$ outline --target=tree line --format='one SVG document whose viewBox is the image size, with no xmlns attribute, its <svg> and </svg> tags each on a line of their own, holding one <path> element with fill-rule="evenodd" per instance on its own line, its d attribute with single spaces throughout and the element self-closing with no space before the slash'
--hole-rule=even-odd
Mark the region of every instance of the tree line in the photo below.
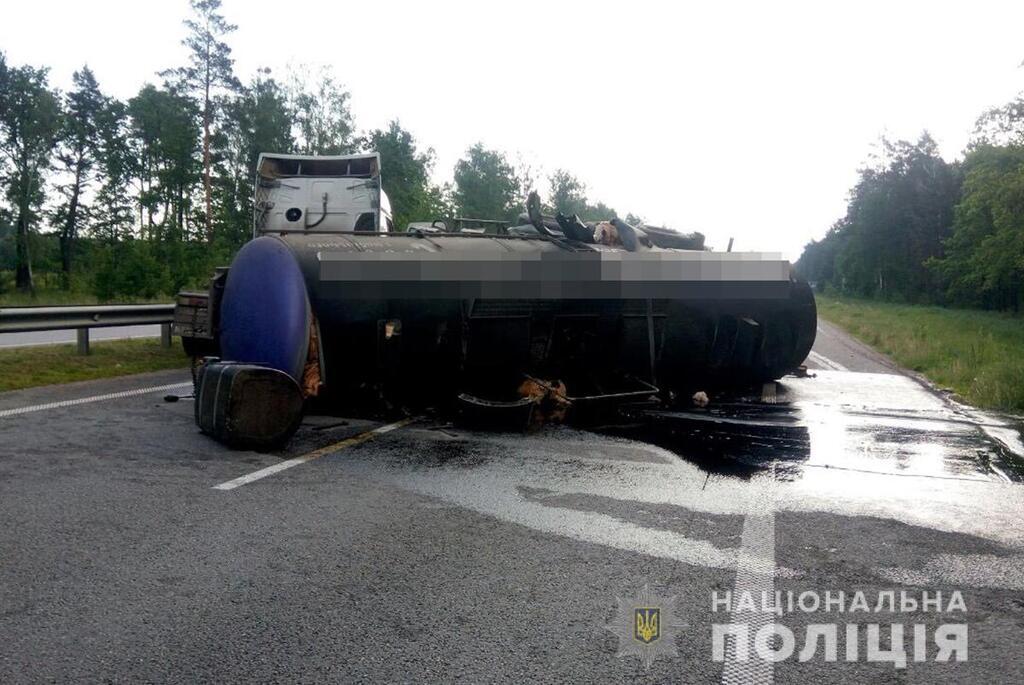
<svg viewBox="0 0 1024 685">
<path fill-rule="evenodd" d="M 282 80 L 263 67 L 245 83 L 236 74 L 229 39 L 236 28 L 222 16 L 220 0 L 191 0 L 192 14 L 184 23 L 188 62 L 158 72 L 159 84 L 147 83 L 126 102 L 107 95 L 87 65 L 74 73 L 70 90 L 62 93 L 50 85 L 47 67 L 9 64 L 0 51 L 0 277 L 0 293 L 12 287 L 22 293 L 34 293 L 41 271 L 46 287 L 92 291 L 99 298 L 164 296 L 207 277 L 214 265 L 224 264 L 251 233 L 255 167 L 259 153 L 340 154 L 374 150 L 382 155 L 384 188 L 391 198 L 396 226 L 402 228 L 412 221 L 459 216 L 515 220 L 527 191 L 539 182 L 531 168 L 479 143 L 469 148 L 455 166 L 452 183 L 434 184 L 435 151 L 418 143 L 396 118 L 383 129 L 358 131 L 350 111 L 350 95 L 329 69 L 291 68 Z M 585 184 L 561 168 L 547 178 L 551 207 L 589 219 L 615 216 L 613 209 L 587 200 Z"/>
<path fill-rule="evenodd" d="M 1019 312 L 1024 301 L 1024 97 L 985 112 L 979 118 L 962 160 L 947 162 L 942 158 L 933 139 L 926 131 L 915 142 L 882 140 L 878 151 L 859 172 L 859 180 L 851 191 L 846 214 L 831 227 L 824 238 L 807 244 L 796 266 L 799 273 L 819 287 L 858 296 L 906 302 L 942 304 Z"/>
</svg>

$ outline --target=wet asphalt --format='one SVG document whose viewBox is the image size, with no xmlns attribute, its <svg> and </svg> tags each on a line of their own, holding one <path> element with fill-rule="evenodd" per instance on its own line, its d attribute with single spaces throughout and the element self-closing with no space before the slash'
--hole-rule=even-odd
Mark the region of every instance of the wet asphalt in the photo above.
<svg viewBox="0 0 1024 685">
<path fill-rule="evenodd" d="M 708 409 L 677 412 L 635 411 L 625 422 L 589 432 L 562 427 L 521 434 L 483 433 L 428 418 L 226 491 L 213 487 L 379 426 L 357 418 L 309 417 L 286 452 L 270 454 L 227 450 L 195 431 L 191 401 L 164 402 L 164 394 L 188 392 L 186 372 L 169 372 L 0 394 L 0 682 L 396 681 L 403 682 L 1021 682 L 1024 678 L 1024 477 L 1019 421 L 966 409 L 896 369 L 892 363 L 823 323 L 807 378 L 787 377 L 772 388 L 737 396 L 713 396 Z M 746 588 L 786 593 L 864 592 L 874 609 L 879 593 L 962 593 L 967 611 L 789 612 L 771 619 L 794 632 L 799 652 L 810 625 L 884 624 L 926 625 L 930 635 L 943 622 L 969 625 L 968 660 L 936 662 L 934 647 L 904 668 L 865 658 L 864 632 L 856 660 L 792 657 L 774 664 L 713 659 L 713 626 L 751 618 L 713 605 L 712 594 Z M 616 598 L 634 598 L 645 585 L 662 601 L 673 595 L 677 627 L 663 625 L 660 645 L 670 647 L 648 664 L 620 649 Z"/>
</svg>

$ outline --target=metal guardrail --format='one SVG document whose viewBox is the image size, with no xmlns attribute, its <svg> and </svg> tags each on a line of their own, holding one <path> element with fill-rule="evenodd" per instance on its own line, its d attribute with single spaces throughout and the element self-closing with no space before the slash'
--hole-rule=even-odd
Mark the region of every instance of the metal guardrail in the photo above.
<svg viewBox="0 0 1024 685">
<path fill-rule="evenodd" d="M 20 307 L 0 308 L 0 333 L 77 329 L 79 354 L 89 354 L 89 329 L 101 327 L 147 325 L 161 324 L 161 342 L 167 348 L 171 343 L 171 326 L 175 304 L 143 304 L 139 305 L 99 305 L 36 307 Z"/>
</svg>

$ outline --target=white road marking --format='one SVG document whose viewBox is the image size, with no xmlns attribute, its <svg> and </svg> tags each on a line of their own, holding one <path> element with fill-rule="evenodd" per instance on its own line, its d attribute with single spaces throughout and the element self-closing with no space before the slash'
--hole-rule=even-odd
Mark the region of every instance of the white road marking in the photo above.
<svg viewBox="0 0 1024 685">
<path fill-rule="evenodd" d="M 527 460 L 513 464 L 492 463 L 480 468 L 462 470 L 434 469 L 384 472 L 386 480 L 405 490 L 437 499 L 505 522 L 583 542 L 709 568 L 733 569 L 738 549 L 720 548 L 705 540 L 686 537 L 683 533 L 637 524 L 606 513 L 573 509 L 546 503 L 551 496 L 594 494 L 632 505 L 644 501 L 636 496 L 643 486 L 635 485 L 630 477 L 636 473 L 637 464 L 629 462 L 613 462 L 626 473 L 617 474 L 613 487 L 578 488 L 576 484 L 588 478 L 560 475 L 564 465 L 551 464 L 546 456 L 531 451 Z M 673 468 L 660 469 L 658 483 L 704 496 L 700 489 L 701 480 L 696 477 L 684 483 L 672 478 Z M 372 478 L 382 476 L 379 460 L 364 461 L 352 460 L 345 463 L 346 470 Z M 609 463 L 606 459 L 598 470 L 607 478 Z M 529 496 L 523 491 L 523 487 L 543 491 Z M 580 459 L 572 463 L 577 471 Z"/>
<path fill-rule="evenodd" d="M 416 420 L 415 418 L 409 418 L 382 426 L 321 448 L 295 458 L 289 459 L 228 481 L 215 485 L 213 489 L 228 491 L 243 485 L 250 483 L 340 450 L 366 441 L 377 435 L 383 434 L 404 426 Z"/>
<path fill-rule="evenodd" d="M 849 371 L 849 369 L 843 365 L 828 358 L 812 350 L 808 355 L 808 359 L 827 369 L 838 371 Z"/>
<path fill-rule="evenodd" d="M 0 410 L 0 418 L 60 408 L 103 401 L 119 399 L 192 386 L 192 382 L 183 382 L 130 390 L 119 392 L 74 399 L 3 410 Z"/>
<path fill-rule="evenodd" d="M 754 600 L 755 607 L 752 611 L 745 608 L 733 612 L 730 619 L 731 624 L 747 627 L 748 633 L 745 651 L 747 658 L 739 659 L 737 638 L 727 639 L 724 665 L 721 681 L 724 685 L 753 683 L 761 685 L 771 685 L 774 680 L 774 663 L 760 659 L 754 648 L 754 637 L 760 629 L 774 622 L 774 612 L 764 610 L 762 597 L 774 598 L 774 578 L 776 570 L 775 549 L 775 477 L 774 465 L 768 478 L 750 501 L 741 536 L 741 545 L 737 560 L 737 571 L 731 598 L 733 608 L 739 603 L 743 594 L 749 594 Z"/>
</svg>

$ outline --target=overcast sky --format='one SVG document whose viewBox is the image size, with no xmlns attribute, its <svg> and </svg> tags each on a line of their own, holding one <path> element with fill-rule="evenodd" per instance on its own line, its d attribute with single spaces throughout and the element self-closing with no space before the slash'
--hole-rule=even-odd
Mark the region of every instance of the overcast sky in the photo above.
<svg viewBox="0 0 1024 685">
<path fill-rule="evenodd" d="M 394 117 L 437 152 L 437 180 L 449 180 L 454 162 L 477 140 L 548 171 L 566 167 L 587 183 L 590 197 L 658 223 L 706 233 L 712 246 L 722 249 L 732 235 L 738 249 L 781 251 L 795 260 L 806 240 L 820 237 L 843 212 L 848 191 L 878 136 L 913 137 L 928 128 L 949 160 L 960 155 L 978 114 L 1024 90 L 1024 2 L 845 2 L 782 3 L 560 2 L 389 2 L 224 0 L 225 16 L 240 27 L 229 39 L 243 81 L 264 65 L 283 77 L 287 64 L 331 65 L 350 92 L 358 128 L 382 127 Z M 5 3 L 0 28 L 0 46 L 12 64 L 50 65 L 53 84 L 66 89 L 73 71 L 88 62 L 105 92 L 127 99 L 158 70 L 184 62 L 181 40 L 188 1 L 93 0 L 68 2 L 14 0 Z"/>
</svg>

